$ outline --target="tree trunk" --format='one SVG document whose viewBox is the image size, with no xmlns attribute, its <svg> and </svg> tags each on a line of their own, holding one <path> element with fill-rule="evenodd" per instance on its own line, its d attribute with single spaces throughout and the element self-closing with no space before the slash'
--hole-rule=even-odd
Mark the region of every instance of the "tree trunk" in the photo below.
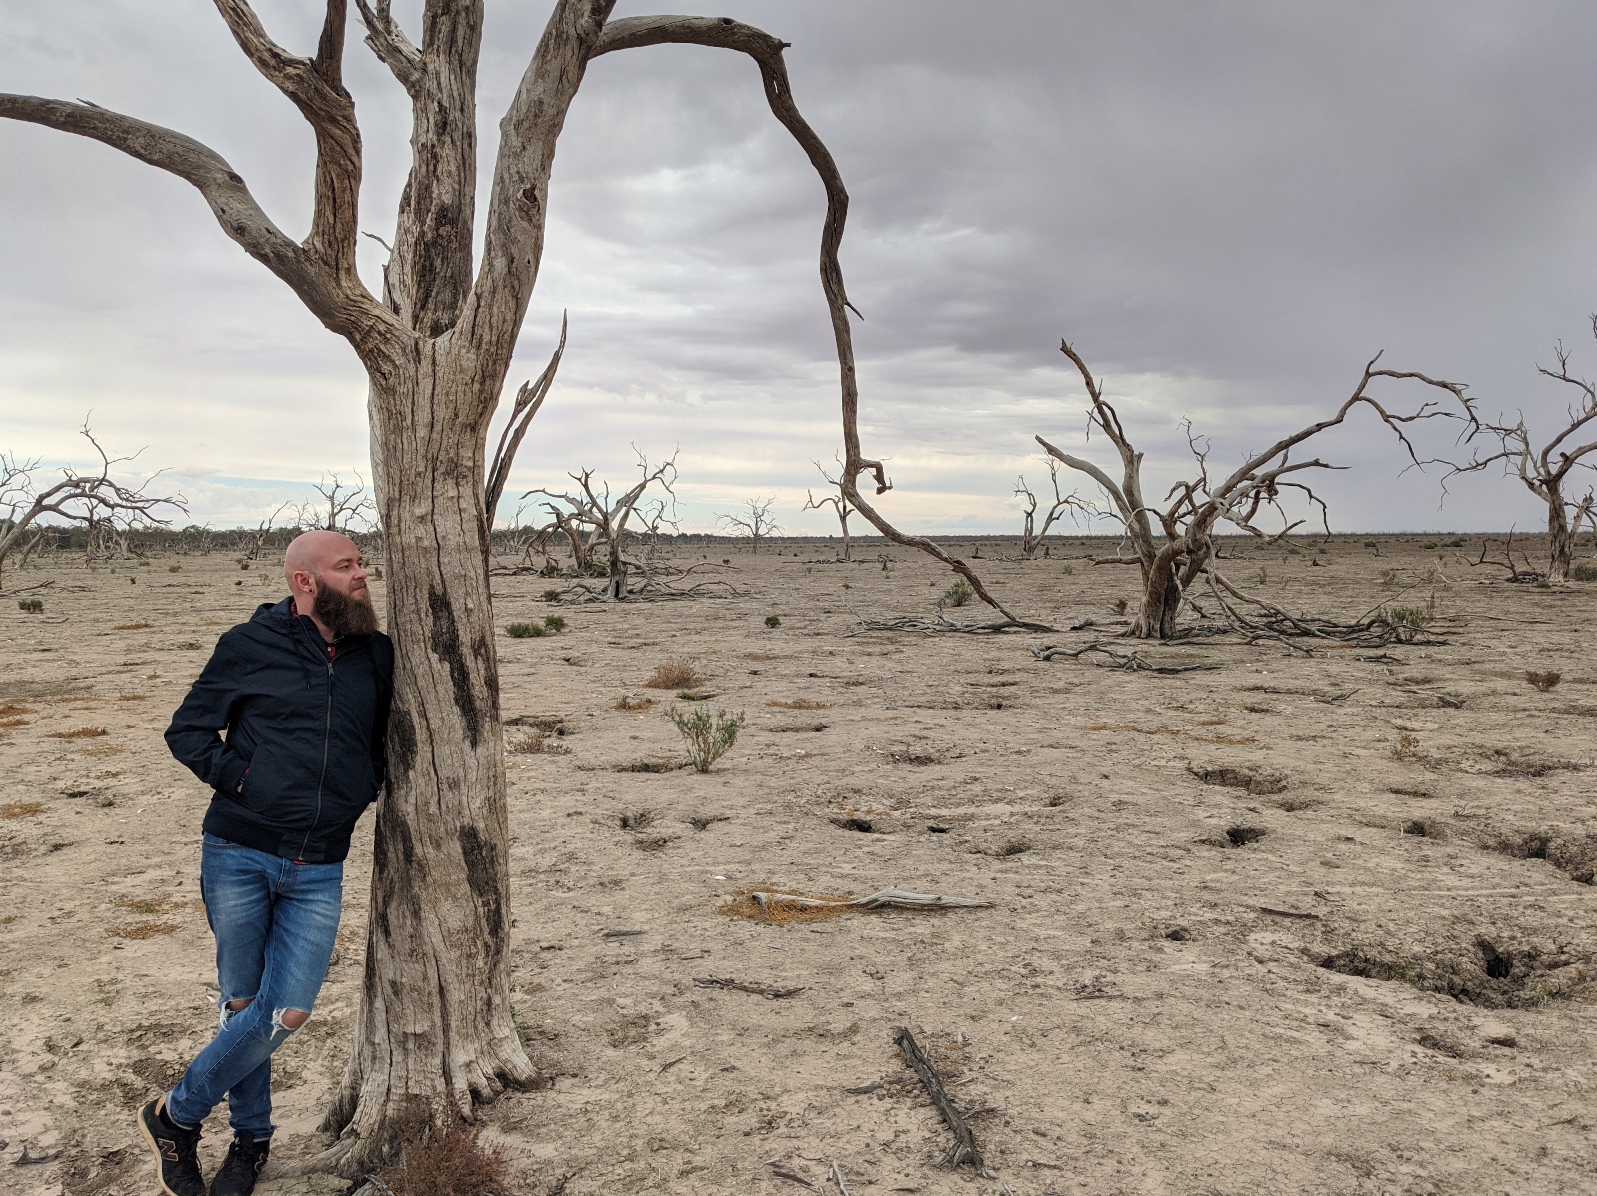
<svg viewBox="0 0 1597 1196">
<path fill-rule="evenodd" d="M 1561 493 L 1555 490 L 1548 497 L 1548 517 L 1549 557 L 1548 580 L 1554 582 L 1564 582 L 1568 580 L 1575 548 L 1575 536 L 1572 532 Z"/>
<path fill-rule="evenodd" d="M 1143 589 L 1138 612 L 1129 633 L 1134 638 L 1165 639 L 1175 635 L 1176 621 L 1183 601 L 1183 590 L 1179 576 L 1181 557 L 1172 546 L 1168 546 L 1141 567 Z"/>
<path fill-rule="evenodd" d="M 851 541 L 846 514 L 840 518 L 843 543 L 843 552 L 842 559 L 846 562 L 851 561 Z"/>
<path fill-rule="evenodd" d="M 415 629 L 397 640 L 387 788 L 377 813 L 364 986 L 353 1051 L 340 1089 L 322 1128 L 342 1135 L 335 1148 L 339 1173 L 353 1178 L 394 1151 L 394 1135 L 420 1118 L 470 1117 L 473 1102 L 540 1079 L 516 1035 L 509 1006 L 507 812 L 497 667 L 485 551 L 487 528 L 482 499 L 485 422 L 460 414 L 485 410 L 477 379 L 464 376 L 434 340 L 417 345 L 418 360 L 373 392 L 374 438 L 384 446 L 379 497 L 388 563 L 387 616 L 390 627 Z"/>
</svg>

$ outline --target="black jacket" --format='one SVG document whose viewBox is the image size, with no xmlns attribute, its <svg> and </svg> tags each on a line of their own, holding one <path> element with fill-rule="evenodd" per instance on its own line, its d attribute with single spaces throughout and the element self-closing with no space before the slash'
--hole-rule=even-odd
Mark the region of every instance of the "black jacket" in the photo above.
<svg viewBox="0 0 1597 1196">
<path fill-rule="evenodd" d="M 346 857 L 353 825 L 379 792 L 385 777 L 385 746 L 393 673 L 393 642 L 381 633 L 337 640 L 332 653 L 309 617 L 291 615 L 290 600 L 260 606 L 251 620 L 224 633 L 165 734 L 171 753 L 215 791 L 202 825 L 205 832 L 260 851 L 307 862 L 338 862 Z"/>
</svg>

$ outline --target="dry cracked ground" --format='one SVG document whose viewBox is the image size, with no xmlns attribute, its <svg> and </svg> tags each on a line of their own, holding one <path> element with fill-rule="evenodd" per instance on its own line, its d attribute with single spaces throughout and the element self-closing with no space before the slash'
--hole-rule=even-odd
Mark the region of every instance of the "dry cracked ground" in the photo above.
<svg viewBox="0 0 1597 1196">
<path fill-rule="evenodd" d="M 1153 663 L 1212 666 L 1172 676 L 1034 660 L 1027 646 L 1112 635 L 1135 570 L 1088 562 L 1106 546 L 1070 541 L 1034 563 L 999 559 L 1012 545 L 985 543 L 980 566 L 1007 604 L 1060 628 L 1092 615 L 1097 629 L 997 636 L 858 633 L 860 615 L 929 613 L 950 579 L 919 558 L 833 564 L 830 547 L 790 541 L 756 557 L 708 546 L 741 596 L 654 604 L 548 604 L 543 577 L 496 577 L 498 626 L 560 614 L 561 634 L 499 640 L 510 767 L 516 1006 L 529 1045 L 553 1081 L 485 1108 L 483 1140 L 505 1150 L 518 1193 L 792 1193 L 825 1187 L 832 1159 L 852 1193 L 1565 1193 L 1597 1190 L 1597 892 L 1592 730 L 1597 726 L 1597 587 L 1487 584 L 1460 546 L 1409 536 L 1283 550 L 1236 546 L 1229 573 L 1288 609 L 1350 617 L 1382 603 L 1436 604 L 1426 643 L 1302 654 L 1202 639 L 1139 649 Z M 91 569 L 67 561 L 12 575 L 45 609 L 0 609 L 0 1191 L 108 1195 L 152 1190 L 130 1119 L 137 1103 L 171 1082 L 213 1029 L 211 941 L 196 896 L 202 789 L 165 752 L 160 732 L 219 632 L 280 591 L 271 566 L 194 556 Z M 279 1149 L 263 1195 L 342 1191 L 337 1180 L 282 1176 L 282 1161 L 306 1155 L 351 1034 L 366 914 L 370 818 L 350 860 L 344 941 L 310 1025 L 277 1057 Z M 860 896 L 887 885 L 991 901 L 991 908 L 868 913 L 782 926 L 717 911 L 746 887 Z M 706 775 L 680 768 L 682 742 L 663 712 L 696 700 L 642 687 L 659 664 L 681 656 L 698 668 L 698 705 L 748 714 L 735 748 Z M 950 1136 L 892 1044 L 896 1026 L 913 1029 L 968 1115 L 993 1177 L 938 1166 Z M 694 983 L 712 976 L 803 991 L 781 999 Z M 202 1151 L 213 1166 L 228 1135 L 216 1116 Z M 1526 672 L 1561 674 L 1551 689 L 1527 683 Z"/>
</svg>

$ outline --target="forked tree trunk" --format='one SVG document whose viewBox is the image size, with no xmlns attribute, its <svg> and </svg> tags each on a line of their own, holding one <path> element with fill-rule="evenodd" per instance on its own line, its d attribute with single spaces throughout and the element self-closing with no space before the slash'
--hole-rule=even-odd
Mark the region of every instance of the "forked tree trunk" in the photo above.
<svg viewBox="0 0 1597 1196">
<path fill-rule="evenodd" d="M 351 1059 L 322 1129 L 341 1134 L 340 1147 L 363 1166 L 392 1152 L 396 1129 L 447 1113 L 470 1117 L 473 1102 L 539 1078 L 518 1039 L 509 1008 L 507 817 L 497 665 L 485 551 L 488 532 L 482 500 L 485 424 L 457 414 L 492 409 L 431 342 L 422 342 L 417 366 L 373 394 L 374 439 L 384 446 L 378 493 L 388 561 L 388 626 L 416 630 L 397 639 L 387 792 L 378 809 L 363 992 Z"/>
</svg>

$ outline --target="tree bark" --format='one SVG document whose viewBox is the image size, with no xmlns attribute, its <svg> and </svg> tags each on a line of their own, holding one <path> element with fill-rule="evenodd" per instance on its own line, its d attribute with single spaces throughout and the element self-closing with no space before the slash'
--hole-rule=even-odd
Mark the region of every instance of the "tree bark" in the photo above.
<svg viewBox="0 0 1597 1196">
<path fill-rule="evenodd" d="M 463 373 L 436 341 L 420 342 L 415 364 L 373 391 L 374 436 L 384 447 L 380 500 L 388 567 L 388 623 L 407 632 L 397 637 L 387 788 L 377 818 L 363 995 L 350 1062 L 322 1129 L 340 1134 L 334 1162 L 351 1177 L 394 1151 L 396 1133 L 416 1117 L 471 1116 L 473 1100 L 489 1100 L 509 1085 L 528 1086 L 540 1079 L 518 1039 L 509 1007 L 507 816 L 497 664 L 486 561 L 487 526 L 482 499 L 486 423 L 457 416 L 481 408 L 481 381 Z"/>
<path fill-rule="evenodd" d="M 1575 535 L 1572 531 L 1561 492 L 1557 488 L 1549 487 L 1545 496 L 1548 508 L 1549 563 L 1548 580 L 1552 582 L 1563 582 L 1568 581 L 1575 548 Z"/>
</svg>

